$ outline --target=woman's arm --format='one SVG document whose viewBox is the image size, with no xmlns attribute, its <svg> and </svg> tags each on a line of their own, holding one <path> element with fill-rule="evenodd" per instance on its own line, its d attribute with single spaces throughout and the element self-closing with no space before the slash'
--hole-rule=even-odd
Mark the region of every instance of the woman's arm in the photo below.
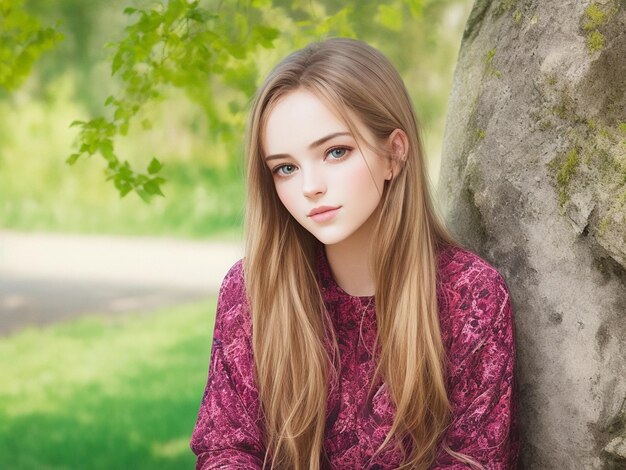
<svg viewBox="0 0 626 470">
<path fill-rule="evenodd" d="M 190 445 L 191 449 L 197 455 L 196 470 L 203 470 L 223 468 L 261 469 L 265 453 L 262 441 L 262 424 L 259 416 L 258 393 L 254 380 L 252 355 L 250 345 L 249 326 L 246 322 L 246 307 L 241 260 L 233 266 L 224 279 L 219 293 L 208 378 Z"/>
<path fill-rule="evenodd" d="M 517 389 L 515 371 L 515 331 L 510 296 L 505 281 L 495 269 L 489 267 L 476 279 L 458 308 L 465 309 L 463 324 L 457 337 L 453 339 L 450 354 L 450 371 L 449 394 L 453 409 L 452 421 L 445 435 L 446 441 L 452 450 L 469 456 L 490 470 L 505 470 L 517 468 L 519 444 L 517 413 Z M 435 463 L 430 469 L 460 470 L 473 468 L 449 456 L 445 451 L 441 450 Z"/>
</svg>

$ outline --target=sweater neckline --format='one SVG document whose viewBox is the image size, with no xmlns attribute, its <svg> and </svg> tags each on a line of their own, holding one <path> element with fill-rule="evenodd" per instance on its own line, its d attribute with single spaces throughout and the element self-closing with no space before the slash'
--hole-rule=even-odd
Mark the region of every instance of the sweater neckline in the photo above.
<svg viewBox="0 0 626 470">
<path fill-rule="evenodd" d="M 317 246 L 317 262 L 318 274 L 321 286 L 327 296 L 331 299 L 342 300 L 359 301 L 364 305 L 372 302 L 375 296 L 353 296 L 342 289 L 337 283 L 332 274 L 323 243 Z"/>
<path fill-rule="evenodd" d="M 317 273 L 320 286 L 324 295 L 325 299 L 332 301 L 342 301 L 359 302 L 363 305 L 373 303 L 374 296 L 353 296 L 344 291 L 337 283 L 332 274 L 325 250 L 324 244 L 319 243 L 316 249 L 316 253 Z M 438 253 L 438 275 L 437 284 L 441 283 L 443 279 L 440 279 L 441 271 L 444 270 L 444 266 L 448 265 L 454 256 L 454 251 L 458 248 L 453 245 L 444 244 L 440 249 Z"/>
</svg>

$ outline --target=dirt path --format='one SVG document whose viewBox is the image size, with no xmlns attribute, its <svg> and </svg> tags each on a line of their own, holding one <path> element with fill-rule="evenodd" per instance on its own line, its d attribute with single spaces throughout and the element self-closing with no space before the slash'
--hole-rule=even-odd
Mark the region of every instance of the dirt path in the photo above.
<svg viewBox="0 0 626 470">
<path fill-rule="evenodd" d="M 242 255 L 241 244 L 182 240 L 173 238 L 95 236 L 37 233 L 24 233 L 0 230 L 0 336 L 6 335 L 28 325 L 41 325 L 64 320 L 88 313 L 102 313 L 117 314 L 132 311 L 148 311 L 155 308 L 208 297 L 217 292 L 225 273 Z"/>
</svg>

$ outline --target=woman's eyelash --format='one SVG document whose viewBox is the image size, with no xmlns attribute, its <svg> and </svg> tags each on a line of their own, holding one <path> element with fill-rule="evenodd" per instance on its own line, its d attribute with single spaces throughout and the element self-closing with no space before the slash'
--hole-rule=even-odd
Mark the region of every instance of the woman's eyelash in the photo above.
<svg viewBox="0 0 626 470">
<path fill-rule="evenodd" d="M 278 174 L 281 169 L 285 167 L 295 167 L 295 165 L 289 164 L 281 164 L 283 165 L 279 165 L 271 170 L 273 174 Z"/>
<path fill-rule="evenodd" d="M 335 157 L 338 159 L 343 157 L 352 150 L 350 147 L 344 146 L 339 146 L 329 149 L 326 153 L 326 155 L 328 155 L 337 150 L 343 150 L 346 152 L 345 153 L 338 157 Z"/>
<path fill-rule="evenodd" d="M 335 159 L 340 159 L 346 156 L 346 154 L 350 152 L 352 149 L 351 147 L 343 146 L 337 146 L 339 147 L 335 147 L 328 150 L 325 155 L 329 156 L 328 155 L 337 150 L 343 150 L 346 152 L 345 153 L 339 156 L 335 157 Z M 289 167 L 295 167 L 295 165 L 291 164 L 282 164 L 272 169 L 272 173 L 275 174 L 279 174 L 279 173 L 282 168 Z M 287 176 L 289 175 L 284 175 Z"/>
</svg>

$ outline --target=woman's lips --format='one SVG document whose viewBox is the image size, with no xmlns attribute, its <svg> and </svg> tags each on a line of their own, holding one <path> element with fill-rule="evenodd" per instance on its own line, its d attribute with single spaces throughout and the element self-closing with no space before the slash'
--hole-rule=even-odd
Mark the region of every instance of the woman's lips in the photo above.
<svg viewBox="0 0 626 470">
<path fill-rule="evenodd" d="M 317 222 L 324 222 L 329 220 L 333 218 L 339 210 L 342 207 L 340 207 L 319 213 L 309 216 L 311 219 Z"/>
</svg>

